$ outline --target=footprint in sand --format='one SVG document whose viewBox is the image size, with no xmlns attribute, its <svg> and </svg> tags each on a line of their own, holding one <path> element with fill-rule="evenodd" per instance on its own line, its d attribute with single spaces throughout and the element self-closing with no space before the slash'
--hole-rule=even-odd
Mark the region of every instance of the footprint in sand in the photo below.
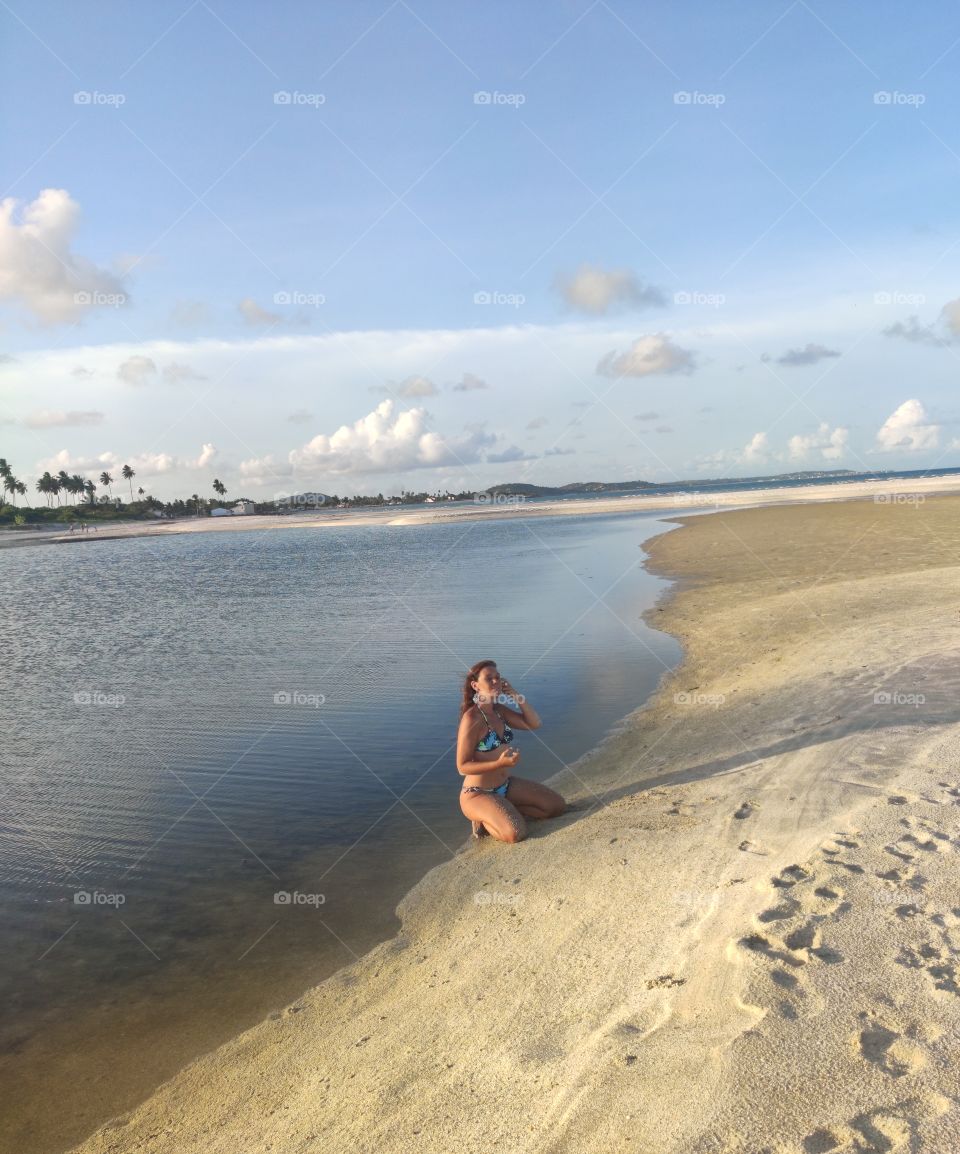
<svg viewBox="0 0 960 1154">
<path fill-rule="evenodd" d="M 916 1123 L 909 1117 L 904 1117 L 887 1108 L 879 1108 L 853 1118 L 848 1126 L 836 1126 L 814 1130 L 802 1140 L 803 1154 L 903 1154 L 912 1149 L 920 1149 L 915 1145 Z"/>
<path fill-rule="evenodd" d="M 736 819 L 742 820 L 751 816 L 758 808 L 754 802 L 747 800 L 742 803 L 732 816 Z"/>
<path fill-rule="evenodd" d="M 863 1012 L 860 1016 L 868 1022 L 853 1039 L 853 1045 L 865 1060 L 878 1067 L 894 1078 L 916 1073 L 926 1065 L 926 1058 L 922 1049 L 908 1040 L 897 1030 Z"/>
<path fill-rule="evenodd" d="M 783 889 L 790 888 L 801 882 L 809 880 L 812 876 L 810 872 L 803 867 L 797 864 L 793 864 L 784 868 L 779 874 L 772 879 L 771 883 L 773 887 Z"/>
</svg>

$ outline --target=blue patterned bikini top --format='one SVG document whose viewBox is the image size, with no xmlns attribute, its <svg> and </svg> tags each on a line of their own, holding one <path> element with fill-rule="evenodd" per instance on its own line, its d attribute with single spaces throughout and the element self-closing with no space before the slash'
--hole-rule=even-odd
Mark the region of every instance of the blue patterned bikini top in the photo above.
<svg viewBox="0 0 960 1154">
<path fill-rule="evenodd" d="M 488 751 L 497 748 L 502 744 L 511 742 L 513 739 L 513 732 L 504 719 L 504 735 L 502 741 L 490 724 L 482 709 L 478 706 L 478 710 L 488 726 L 488 731 L 484 738 L 476 745 L 476 751 Z"/>
</svg>

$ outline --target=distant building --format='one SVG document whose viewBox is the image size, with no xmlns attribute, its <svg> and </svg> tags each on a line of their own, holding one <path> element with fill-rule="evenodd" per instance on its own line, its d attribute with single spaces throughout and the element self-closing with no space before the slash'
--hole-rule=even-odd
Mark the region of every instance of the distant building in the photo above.
<svg viewBox="0 0 960 1154">
<path fill-rule="evenodd" d="M 255 510 L 254 502 L 244 499 L 240 499 L 232 506 L 232 513 L 235 515 L 250 515 L 254 514 Z"/>
<path fill-rule="evenodd" d="M 210 510 L 210 516 L 215 517 L 231 516 L 232 514 L 229 509 L 219 507 L 215 507 Z"/>
</svg>

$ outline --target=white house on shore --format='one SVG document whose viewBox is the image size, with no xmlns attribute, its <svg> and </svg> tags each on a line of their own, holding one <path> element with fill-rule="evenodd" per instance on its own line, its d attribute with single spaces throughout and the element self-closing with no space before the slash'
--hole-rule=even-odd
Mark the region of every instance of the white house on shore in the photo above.
<svg viewBox="0 0 960 1154">
<path fill-rule="evenodd" d="M 253 515 L 255 511 L 254 502 L 246 499 L 239 499 L 233 506 L 232 511 L 234 515 Z"/>
</svg>

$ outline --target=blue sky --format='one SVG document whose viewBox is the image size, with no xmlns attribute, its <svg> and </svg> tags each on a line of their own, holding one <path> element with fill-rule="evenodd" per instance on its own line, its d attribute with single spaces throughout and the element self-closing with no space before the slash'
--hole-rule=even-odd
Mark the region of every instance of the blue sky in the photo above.
<svg viewBox="0 0 960 1154">
<path fill-rule="evenodd" d="M 319 489 L 338 493 L 481 487 L 502 481 L 657 480 L 826 468 L 926 468 L 960 464 L 956 377 L 960 362 L 957 203 L 960 145 L 955 116 L 960 12 L 945 4 L 927 4 L 919 17 L 890 2 L 864 8 L 795 3 L 404 3 L 43 3 L 0 7 L 3 100 L 0 244 L 0 452 L 28 482 L 46 467 L 93 475 L 131 462 L 145 490 L 161 497 L 208 491 L 215 475 L 237 496 Z"/>
</svg>

